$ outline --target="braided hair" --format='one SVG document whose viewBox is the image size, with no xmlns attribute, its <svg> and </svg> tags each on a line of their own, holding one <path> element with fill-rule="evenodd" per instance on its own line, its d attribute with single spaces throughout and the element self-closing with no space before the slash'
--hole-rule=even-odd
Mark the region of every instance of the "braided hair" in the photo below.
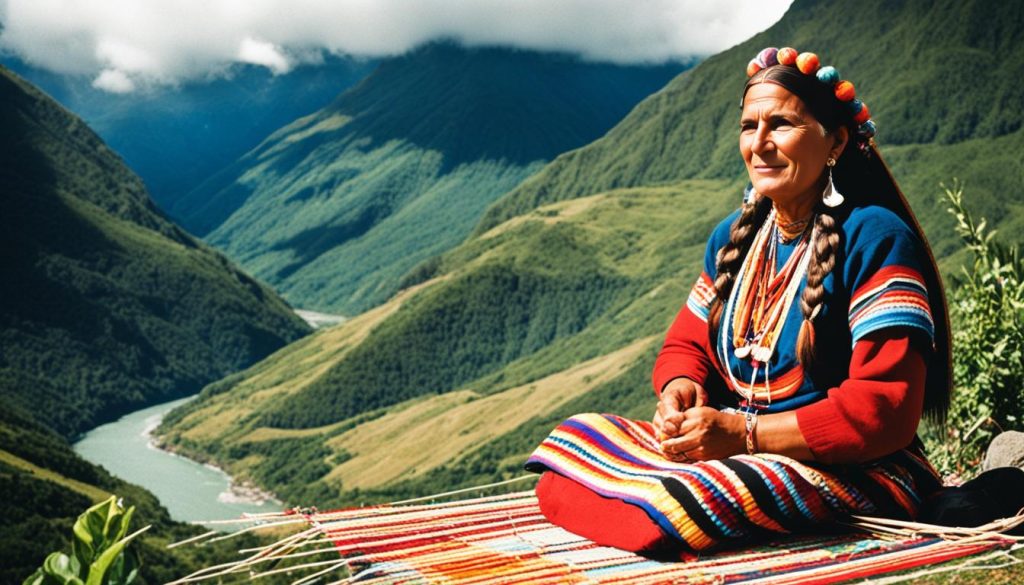
<svg viewBox="0 0 1024 585">
<path fill-rule="evenodd" d="M 807 369 L 814 364 L 815 338 L 813 321 L 824 302 L 824 278 L 831 272 L 835 265 L 837 252 L 840 244 L 840 238 L 834 217 L 828 212 L 828 208 L 819 204 L 816 209 L 815 236 L 812 242 L 811 260 L 808 266 L 806 281 L 800 301 L 801 310 L 804 317 L 797 339 L 797 356 L 800 363 Z"/>
<path fill-rule="evenodd" d="M 767 197 L 759 194 L 753 200 L 743 204 L 740 214 L 730 227 L 729 241 L 716 254 L 716 277 L 714 283 L 716 297 L 711 306 L 709 316 L 710 338 L 713 346 L 718 333 L 722 309 L 732 289 L 736 276 L 758 230 L 768 216 L 773 202 Z"/>
</svg>

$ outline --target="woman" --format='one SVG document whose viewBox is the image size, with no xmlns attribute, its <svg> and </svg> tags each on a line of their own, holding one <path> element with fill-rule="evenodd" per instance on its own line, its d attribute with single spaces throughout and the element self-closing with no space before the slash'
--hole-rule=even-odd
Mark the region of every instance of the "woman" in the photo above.
<svg viewBox="0 0 1024 585">
<path fill-rule="evenodd" d="M 867 108 L 832 67 L 820 67 L 816 55 L 769 47 L 750 63 L 741 104 L 739 147 L 751 182 L 741 207 L 715 228 L 708 245 L 702 274 L 669 331 L 652 375 L 659 400 L 652 424 L 592 413 L 571 418 L 554 430 L 528 461 L 527 468 L 544 473 L 537 490 L 543 512 L 554 522 L 598 542 L 632 550 L 648 550 L 683 544 L 699 550 L 765 533 L 805 530 L 854 513 L 913 519 L 923 498 L 941 485 L 924 456 L 914 433 L 924 412 L 941 420 L 948 405 L 950 381 L 949 330 L 945 301 L 934 260 L 910 208 L 873 144 L 874 126 Z"/>
</svg>

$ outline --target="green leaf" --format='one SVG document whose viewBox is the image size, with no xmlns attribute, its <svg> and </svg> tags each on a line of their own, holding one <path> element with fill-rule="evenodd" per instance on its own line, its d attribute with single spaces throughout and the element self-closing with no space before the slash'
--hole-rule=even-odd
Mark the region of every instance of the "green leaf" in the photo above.
<svg viewBox="0 0 1024 585">
<path fill-rule="evenodd" d="M 106 500 L 89 508 L 79 516 L 73 527 L 74 538 L 72 542 L 73 553 L 82 565 L 89 565 L 104 547 L 105 526 L 112 509 L 116 508 L 116 497 L 112 496 Z"/>
<path fill-rule="evenodd" d="M 76 559 L 60 552 L 50 554 L 45 560 L 42 567 L 33 577 L 39 576 L 32 582 L 41 585 L 57 584 L 64 585 L 83 585 L 79 574 L 81 567 Z"/>
<path fill-rule="evenodd" d="M 107 585 L 105 578 L 107 573 L 115 562 L 126 546 L 135 538 L 151 527 L 147 526 L 118 541 L 105 550 L 91 565 L 89 569 L 89 574 L 85 585 Z"/>
</svg>

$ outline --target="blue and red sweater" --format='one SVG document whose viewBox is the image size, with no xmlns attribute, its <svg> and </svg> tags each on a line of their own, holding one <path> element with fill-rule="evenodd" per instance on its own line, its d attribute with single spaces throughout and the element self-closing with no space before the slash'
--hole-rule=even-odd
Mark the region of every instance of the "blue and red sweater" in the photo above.
<svg viewBox="0 0 1024 585">
<path fill-rule="evenodd" d="M 656 393 L 674 378 L 687 377 L 703 385 L 718 407 L 735 406 L 739 398 L 723 368 L 730 368 L 733 378 L 763 386 L 766 374 L 776 397 L 765 409 L 768 413 L 795 410 L 800 430 L 818 461 L 833 463 L 868 461 L 905 447 L 911 443 L 923 412 L 926 365 L 935 332 L 921 269 L 926 260 L 925 249 L 913 231 L 894 213 L 876 205 L 848 209 L 836 216 L 841 242 L 833 271 L 824 280 L 825 302 L 815 321 L 817 362 L 812 371 L 804 371 L 796 357 L 796 338 L 803 318 L 798 301 L 791 307 L 768 369 L 754 372 L 750 362 L 734 357 L 730 331 L 724 352 L 708 339 L 708 313 L 714 297 L 715 261 L 717 251 L 728 241 L 730 227 L 740 212 L 734 212 L 716 227 L 707 246 L 703 269 L 667 335 L 652 374 Z M 779 267 L 786 261 L 797 243 L 779 244 Z M 721 327 L 732 327 L 722 319 Z"/>
</svg>

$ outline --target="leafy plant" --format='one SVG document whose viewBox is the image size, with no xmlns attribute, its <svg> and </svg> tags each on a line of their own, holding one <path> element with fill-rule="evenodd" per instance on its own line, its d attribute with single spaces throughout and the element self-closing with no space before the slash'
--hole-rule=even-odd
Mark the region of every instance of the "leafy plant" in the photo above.
<svg viewBox="0 0 1024 585">
<path fill-rule="evenodd" d="M 955 388 L 946 428 L 929 428 L 926 436 L 932 461 L 944 472 L 965 476 L 977 468 L 986 447 L 996 432 L 1019 426 L 1024 414 L 1024 267 L 1018 245 L 1008 246 L 994 240 L 995 230 L 987 231 L 985 218 L 976 223 L 964 206 L 962 185 L 954 183 L 953 188 L 946 188 L 949 210 L 957 221 L 956 231 L 974 257 L 970 270 L 963 269 L 963 280 L 955 287 L 951 304 L 953 325 L 953 357 Z"/>
<path fill-rule="evenodd" d="M 104 502 L 94 505 L 81 514 L 73 527 L 72 556 L 58 551 L 49 555 L 39 569 L 24 581 L 23 585 L 128 585 L 136 579 L 141 565 L 137 551 L 128 545 L 134 538 L 148 530 L 147 526 L 131 534 L 127 534 L 135 506 L 125 509 L 121 501 L 112 496 Z"/>
</svg>

